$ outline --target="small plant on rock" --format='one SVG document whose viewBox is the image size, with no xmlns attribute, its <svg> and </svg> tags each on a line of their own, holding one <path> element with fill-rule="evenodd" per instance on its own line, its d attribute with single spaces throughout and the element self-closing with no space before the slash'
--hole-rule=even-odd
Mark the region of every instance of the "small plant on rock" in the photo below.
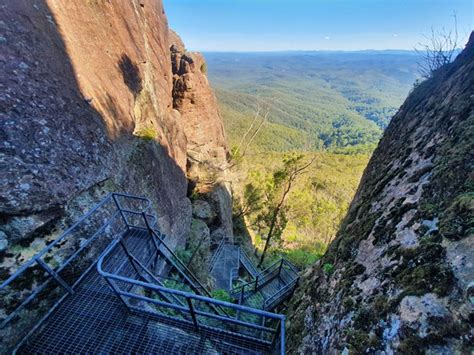
<svg viewBox="0 0 474 355">
<path fill-rule="evenodd" d="M 136 131 L 135 135 L 148 141 L 156 140 L 157 136 L 158 136 L 156 131 L 154 127 L 144 127 Z"/>
<path fill-rule="evenodd" d="M 322 268 L 325 274 L 329 275 L 332 274 L 332 273 L 334 269 L 334 265 L 331 263 L 325 263 Z"/>
</svg>

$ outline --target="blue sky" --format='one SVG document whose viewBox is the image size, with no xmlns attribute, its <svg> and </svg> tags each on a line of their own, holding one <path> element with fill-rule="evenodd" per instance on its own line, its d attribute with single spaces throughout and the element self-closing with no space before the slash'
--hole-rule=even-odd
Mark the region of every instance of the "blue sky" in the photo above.
<svg viewBox="0 0 474 355">
<path fill-rule="evenodd" d="M 473 29 L 473 0 L 163 0 L 171 29 L 175 29 L 183 39 L 188 49 L 204 51 L 264 51 L 287 50 L 349 50 L 372 49 L 412 49 L 422 39 L 422 35 L 430 33 L 430 28 L 452 27 L 453 20 L 452 16 L 453 12 L 457 14 L 459 29 L 462 34 L 466 34 Z"/>
</svg>

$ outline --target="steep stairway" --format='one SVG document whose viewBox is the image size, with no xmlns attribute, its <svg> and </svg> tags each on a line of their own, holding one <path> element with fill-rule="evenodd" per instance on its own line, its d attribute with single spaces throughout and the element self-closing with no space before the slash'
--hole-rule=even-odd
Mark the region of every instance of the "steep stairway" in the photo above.
<svg viewBox="0 0 474 355">
<path fill-rule="evenodd" d="M 283 354 L 285 346 L 284 330 L 285 316 L 257 309 L 216 300 L 206 296 L 210 292 L 195 281 L 195 277 L 166 245 L 164 236 L 155 230 L 153 221 L 157 219 L 147 213 L 150 203 L 147 199 L 112 193 L 52 243 L 34 257 L 0 285 L 0 293 L 10 310 L 9 314 L 0 316 L 0 353 L 138 353 L 205 354 Z M 230 265 L 239 267 L 240 249 L 233 247 L 225 250 Z M 27 291 L 25 281 L 33 276 L 35 280 Z"/>
<path fill-rule="evenodd" d="M 259 273 L 259 272 L 255 265 L 253 263 L 250 258 L 245 251 L 241 249 L 240 256 L 240 263 L 242 266 L 249 274 L 254 280 Z"/>
<path fill-rule="evenodd" d="M 241 304 L 269 311 L 275 309 L 288 299 L 293 293 L 299 279 L 298 271 L 295 266 L 285 259 L 281 259 L 256 275 L 253 281 L 233 288 L 230 295 L 235 298 Z"/>
<path fill-rule="evenodd" d="M 217 258 L 216 258 L 211 270 L 211 275 L 215 281 L 215 289 L 222 289 L 228 291 L 232 290 L 232 283 L 238 276 L 240 253 L 241 251 L 239 246 L 228 243 L 225 243 L 220 250 Z"/>
</svg>

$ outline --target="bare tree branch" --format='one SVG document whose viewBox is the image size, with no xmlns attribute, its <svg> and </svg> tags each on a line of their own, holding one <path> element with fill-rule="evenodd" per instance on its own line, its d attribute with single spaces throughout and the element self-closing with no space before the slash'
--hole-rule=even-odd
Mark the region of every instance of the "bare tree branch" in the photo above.
<svg viewBox="0 0 474 355">
<path fill-rule="evenodd" d="M 255 114 L 251 124 L 243 136 L 236 150 L 236 152 L 240 152 L 243 144 L 247 136 L 251 131 L 255 123 L 259 117 L 260 115 L 260 102 L 258 96 L 257 98 L 257 105 Z"/>
<path fill-rule="evenodd" d="M 426 41 L 418 44 L 417 48 L 415 48 L 417 53 L 421 54 L 421 60 L 418 64 L 420 73 L 424 78 L 430 78 L 437 70 L 453 61 L 457 50 L 459 47 L 459 40 L 457 24 L 457 16 L 454 12 L 453 16 L 454 22 L 454 30 L 447 30 L 444 28 L 438 31 L 431 27 L 431 32 L 429 36 L 424 36 Z"/>
<path fill-rule="evenodd" d="M 248 141 L 243 152 L 242 151 L 242 156 L 245 156 L 247 150 L 252 142 L 259 132 L 263 125 L 266 121 L 270 111 L 270 107 L 269 106 L 266 112 L 259 125 L 253 134 Z"/>
</svg>

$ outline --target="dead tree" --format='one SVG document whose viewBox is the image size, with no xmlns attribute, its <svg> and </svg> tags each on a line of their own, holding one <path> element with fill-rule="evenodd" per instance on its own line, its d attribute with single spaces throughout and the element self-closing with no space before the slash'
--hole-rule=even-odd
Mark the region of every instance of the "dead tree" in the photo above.
<svg viewBox="0 0 474 355">
<path fill-rule="evenodd" d="M 426 41 L 418 44 L 417 48 L 414 49 L 421 55 L 421 59 L 418 64 L 420 73 L 423 78 L 430 78 L 437 70 L 453 61 L 459 46 L 459 38 L 457 24 L 457 17 L 455 13 L 453 16 L 454 22 L 454 29 L 450 30 L 443 28 L 440 30 L 431 29 L 431 34 L 424 36 Z"/>
</svg>

